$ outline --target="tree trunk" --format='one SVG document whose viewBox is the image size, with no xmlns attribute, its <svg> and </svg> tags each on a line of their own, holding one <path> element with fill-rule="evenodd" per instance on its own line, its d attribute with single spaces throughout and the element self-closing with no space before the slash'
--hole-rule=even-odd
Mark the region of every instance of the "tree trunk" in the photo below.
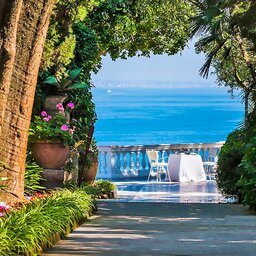
<svg viewBox="0 0 256 256">
<path fill-rule="evenodd" d="M 0 103 L 0 161 L 4 163 L 6 167 L 5 171 L 0 175 L 9 178 L 6 183 L 7 189 L 10 193 L 5 193 L 0 195 L 0 200 L 10 201 L 23 199 L 24 187 L 24 176 L 26 152 L 28 135 L 34 97 L 39 67 L 46 35 L 48 28 L 50 16 L 55 0 L 2 0 L 0 8 Z"/>
</svg>

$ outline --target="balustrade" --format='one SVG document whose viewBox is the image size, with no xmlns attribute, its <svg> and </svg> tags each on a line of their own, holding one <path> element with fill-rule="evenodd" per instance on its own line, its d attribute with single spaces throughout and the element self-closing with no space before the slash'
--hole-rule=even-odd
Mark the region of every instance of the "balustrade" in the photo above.
<svg viewBox="0 0 256 256">
<path fill-rule="evenodd" d="M 191 152 L 196 153 L 201 155 L 203 161 L 206 161 L 210 149 L 219 149 L 223 146 L 224 142 L 217 142 L 215 143 L 208 143 L 186 144 L 169 144 L 155 145 L 133 146 L 98 146 L 100 152 L 99 161 L 99 168 L 97 178 L 108 179 L 113 179 L 135 177 L 147 177 L 149 170 L 149 164 L 146 152 L 147 149 L 153 149 L 159 151 L 160 157 L 162 157 L 163 161 L 167 162 L 168 156 L 173 153 L 182 151 L 186 150 Z"/>
</svg>

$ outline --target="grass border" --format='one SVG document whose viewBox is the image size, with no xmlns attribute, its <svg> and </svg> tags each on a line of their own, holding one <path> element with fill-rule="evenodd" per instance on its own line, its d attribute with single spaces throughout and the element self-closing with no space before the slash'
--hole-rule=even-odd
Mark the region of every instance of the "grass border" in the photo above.
<svg viewBox="0 0 256 256">
<path fill-rule="evenodd" d="M 66 190 L 59 191 L 44 199 L 36 200 L 29 204 L 25 205 L 26 204 L 21 205 L 19 210 L 13 211 L 0 218 L 0 256 L 27 255 L 41 255 L 43 250 L 51 246 L 64 237 L 82 223 L 97 210 L 95 203 L 85 191 L 79 189 L 74 191 Z"/>
</svg>

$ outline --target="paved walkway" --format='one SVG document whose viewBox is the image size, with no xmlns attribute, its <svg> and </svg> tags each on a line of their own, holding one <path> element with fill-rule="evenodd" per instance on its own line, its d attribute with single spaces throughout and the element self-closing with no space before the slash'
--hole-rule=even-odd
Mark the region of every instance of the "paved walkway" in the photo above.
<svg viewBox="0 0 256 256">
<path fill-rule="evenodd" d="M 117 200 L 121 202 L 154 202 L 177 203 L 225 203 L 228 201 L 221 194 L 218 190 L 217 185 L 215 181 L 199 182 L 177 183 L 179 182 L 163 182 L 159 183 L 155 182 L 138 181 L 134 181 L 128 182 L 123 181 L 115 183 L 118 189 L 118 196 Z"/>
<path fill-rule="evenodd" d="M 223 204 L 193 204 L 139 203 L 130 203 L 106 202 L 99 204 L 99 209 L 98 213 L 80 227 L 66 239 L 61 241 L 44 255 L 49 256 L 85 255 L 122 256 L 184 255 L 235 255 L 256 256 L 256 216 L 251 213 L 245 208 L 239 205 Z"/>
</svg>

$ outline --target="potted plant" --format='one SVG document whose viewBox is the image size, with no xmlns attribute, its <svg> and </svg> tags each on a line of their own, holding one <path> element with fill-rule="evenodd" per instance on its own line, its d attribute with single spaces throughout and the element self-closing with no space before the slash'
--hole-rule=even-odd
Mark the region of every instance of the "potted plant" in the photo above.
<svg viewBox="0 0 256 256">
<path fill-rule="evenodd" d="M 29 140 L 32 145 L 31 147 L 33 155 L 37 164 L 45 169 L 60 169 L 65 163 L 68 157 L 70 152 L 69 147 L 72 144 L 73 136 L 76 127 L 73 123 L 68 122 L 64 114 L 65 110 L 62 104 L 58 103 L 56 106 L 57 112 L 53 117 L 45 111 L 42 111 L 40 116 L 35 116 L 31 124 L 29 135 Z M 73 109 L 75 105 L 71 102 L 67 104 L 67 109 Z"/>
<path fill-rule="evenodd" d="M 42 83 L 46 85 L 47 85 L 45 89 L 47 95 L 44 104 L 44 108 L 49 114 L 54 115 L 56 110 L 55 107 L 57 103 L 59 103 L 63 104 L 64 101 L 67 97 L 70 92 L 78 90 L 84 90 L 89 88 L 89 84 L 79 81 L 79 77 L 81 73 L 82 69 L 78 68 L 79 69 L 74 69 L 69 71 L 66 73 L 62 74 L 62 76 L 58 78 L 55 76 L 48 76 Z"/>
<path fill-rule="evenodd" d="M 98 168 L 98 162 L 99 152 L 94 138 L 90 143 L 89 150 L 86 150 L 86 144 L 83 144 L 79 149 L 80 158 L 79 159 L 79 165 L 80 171 L 79 176 L 81 177 L 78 177 L 80 182 L 79 183 L 85 182 L 91 184 L 94 182 L 97 174 Z"/>
</svg>

